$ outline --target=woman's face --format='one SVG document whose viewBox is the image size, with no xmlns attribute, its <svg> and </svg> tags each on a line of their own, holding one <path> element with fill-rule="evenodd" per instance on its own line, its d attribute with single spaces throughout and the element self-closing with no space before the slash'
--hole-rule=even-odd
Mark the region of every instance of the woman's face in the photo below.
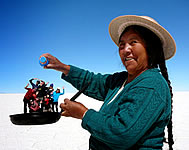
<svg viewBox="0 0 189 150">
<path fill-rule="evenodd" d="M 123 64 L 126 68 L 129 74 L 129 75 L 133 75 L 137 76 L 147 69 L 148 67 L 148 56 L 146 50 L 146 46 L 144 41 L 139 34 L 132 29 L 130 29 L 121 36 L 119 46 L 119 54 Z"/>
</svg>

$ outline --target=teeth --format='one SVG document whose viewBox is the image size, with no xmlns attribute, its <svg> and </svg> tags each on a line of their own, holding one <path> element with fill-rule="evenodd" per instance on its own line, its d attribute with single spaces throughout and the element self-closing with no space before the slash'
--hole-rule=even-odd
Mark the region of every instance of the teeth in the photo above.
<svg viewBox="0 0 189 150">
<path fill-rule="evenodd" d="M 126 61 L 132 60 L 132 58 L 125 58 L 125 62 Z"/>
</svg>

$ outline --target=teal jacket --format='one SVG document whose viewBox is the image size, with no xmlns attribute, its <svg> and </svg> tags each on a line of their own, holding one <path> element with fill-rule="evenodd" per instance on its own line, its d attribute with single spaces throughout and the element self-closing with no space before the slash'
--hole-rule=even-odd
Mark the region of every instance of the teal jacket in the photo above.
<svg viewBox="0 0 189 150">
<path fill-rule="evenodd" d="M 53 102 L 58 102 L 59 96 L 64 94 L 64 88 L 62 93 L 56 93 L 56 91 L 53 92 Z"/>
<path fill-rule="evenodd" d="M 114 73 L 113 75 L 108 74 L 104 75 L 100 74 L 95 74 L 92 72 L 86 71 L 73 66 L 71 66 L 68 76 L 62 74 L 62 78 L 70 83 L 79 90 L 88 82 L 92 82 L 84 93 L 84 94 L 88 96 L 104 102 L 100 110 L 96 111 L 92 109 L 89 109 L 82 120 L 82 127 L 90 132 L 91 136 L 89 143 L 89 147 L 95 150 L 117 150 L 138 149 L 142 150 L 149 149 L 162 149 L 164 136 L 164 130 L 169 121 L 171 112 L 171 98 L 169 88 L 166 81 L 160 73 L 158 69 L 149 69 L 144 72 L 137 77 L 131 82 L 125 85 L 124 89 L 119 94 L 111 103 L 109 103 L 114 96 L 127 78 L 127 72 Z"/>
</svg>

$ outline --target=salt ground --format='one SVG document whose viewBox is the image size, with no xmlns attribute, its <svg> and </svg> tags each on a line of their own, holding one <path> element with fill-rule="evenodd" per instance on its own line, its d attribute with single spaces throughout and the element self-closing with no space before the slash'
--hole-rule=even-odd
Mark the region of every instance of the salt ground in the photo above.
<svg viewBox="0 0 189 150">
<path fill-rule="evenodd" d="M 23 113 L 23 101 L 22 101 L 24 94 L 0 94 L 0 150 L 88 150 L 88 141 L 90 134 L 86 130 L 82 129 L 81 124 L 81 120 L 71 118 L 61 117 L 59 121 L 53 124 L 33 126 L 20 126 L 12 124 L 10 120 L 9 115 Z M 189 147 L 189 108 L 189 92 L 174 92 L 174 100 L 173 121 L 174 125 L 173 128 L 175 144 L 174 145 L 174 150 L 187 150 Z M 76 100 L 81 102 L 89 108 L 92 108 L 98 111 L 103 102 L 100 102 L 82 95 Z M 73 94 L 67 93 L 59 98 L 59 103 L 63 102 L 64 98 L 71 98 Z M 163 150 L 167 150 L 167 145 L 165 145 Z"/>
</svg>

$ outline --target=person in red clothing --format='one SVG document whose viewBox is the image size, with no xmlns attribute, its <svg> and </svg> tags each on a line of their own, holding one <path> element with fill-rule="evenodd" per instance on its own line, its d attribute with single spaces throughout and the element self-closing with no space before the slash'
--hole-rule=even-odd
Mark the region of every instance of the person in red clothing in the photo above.
<svg viewBox="0 0 189 150">
<path fill-rule="evenodd" d="M 49 95 L 45 96 L 44 97 L 44 107 L 46 111 L 50 111 L 50 102 Z"/>
<path fill-rule="evenodd" d="M 27 113 L 27 105 L 30 106 L 30 100 L 34 100 L 36 97 L 36 93 L 35 95 L 36 89 L 34 89 L 28 88 L 29 84 L 27 84 L 25 88 L 27 90 L 28 90 L 25 95 L 23 100 L 24 104 L 24 113 Z"/>
<path fill-rule="evenodd" d="M 36 100 L 30 100 L 30 112 L 35 112 L 39 111 L 40 108 Z"/>
</svg>

